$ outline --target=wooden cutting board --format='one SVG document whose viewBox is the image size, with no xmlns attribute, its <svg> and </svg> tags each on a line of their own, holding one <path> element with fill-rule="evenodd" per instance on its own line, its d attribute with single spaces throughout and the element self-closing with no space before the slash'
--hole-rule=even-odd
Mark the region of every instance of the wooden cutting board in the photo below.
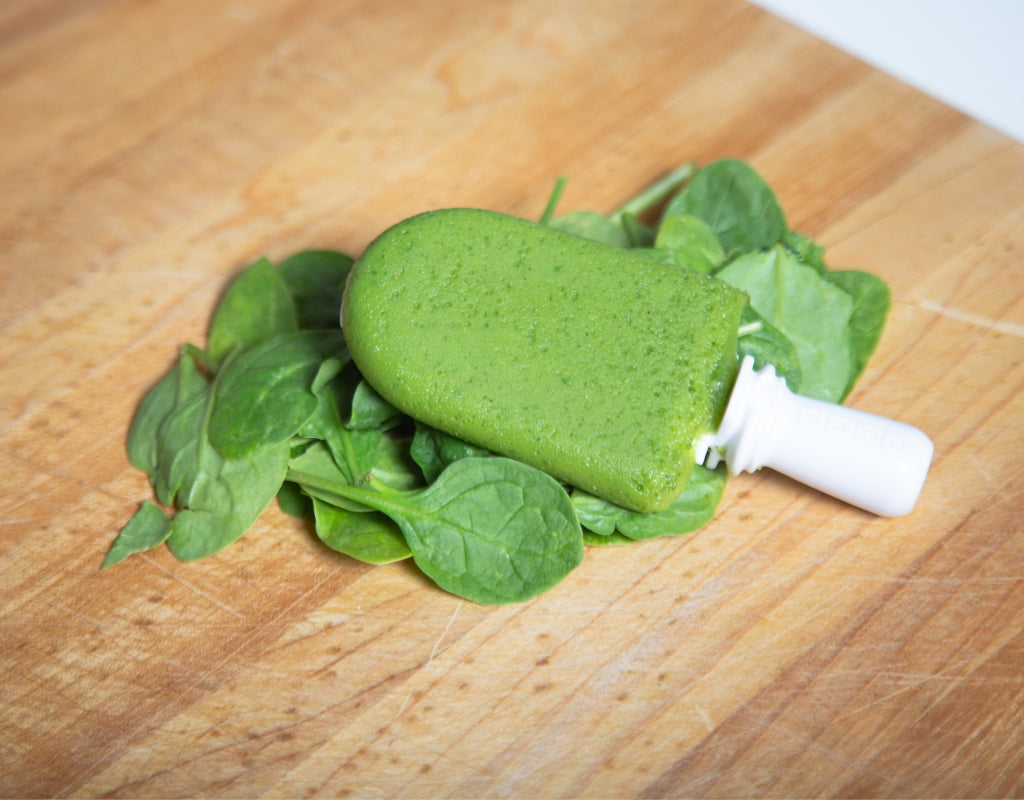
<svg viewBox="0 0 1024 800">
<path fill-rule="evenodd" d="M 251 797 L 1008 796 L 1024 794 L 1024 472 L 1024 148 L 743 2 L 519 2 L 264 0 L 43 1 L 0 9 L 0 586 L 0 795 L 9 796 Z M 877 519 L 767 473 L 732 480 L 717 518 L 698 534 L 588 552 L 584 564 L 558 588 L 526 605 L 485 609 L 441 593 L 406 565 L 367 567 L 326 550 L 299 524 L 272 507 L 238 544 L 204 562 L 180 564 L 163 548 L 101 573 L 98 568 L 111 539 L 150 490 L 123 452 L 133 407 L 187 340 L 201 342 L 210 309 L 231 274 L 256 258 L 324 247 L 357 254 L 376 233 L 404 216 L 433 207 L 470 204 L 537 218 L 558 175 L 570 178 L 559 210 L 608 210 L 678 164 L 726 156 L 748 159 L 776 189 L 793 227 L 824 242 L 832 267 L 869 269 L 889 281 L 896 301 L 881 346 L 849 404 L 920 426 L 935 440 L 936 459 L 916 511 L 903 519 Z"/>
</svg>

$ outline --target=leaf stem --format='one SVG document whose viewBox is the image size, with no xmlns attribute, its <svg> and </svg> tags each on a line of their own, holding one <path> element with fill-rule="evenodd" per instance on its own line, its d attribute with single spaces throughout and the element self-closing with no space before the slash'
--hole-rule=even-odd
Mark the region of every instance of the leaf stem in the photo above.
<svg viewBox="0 0 1024 800">
<path fill-rule="evenodd" d="M 611 216 L 612 220 L 618 222 L 626 215 L 640 216 L 666 200 L 690 180 L 697 171 L 697 166 L 695 162 L 689 162 L 666 175 L 618 208 Z"/>
<path fill-rule="evenodd" d="M 407 493 L 392 489 L 381 482 L 373 482 L 374 488 L 368 489 L 337 482 L 297 470 L 289 468 L 286 479 L 312 491 L 321 499 L 327 502 L 331 501 L 331 496 L 358 503 L 391 516 L 395 514 L 400 516 L 409 514 L 409 509 L 396 498 Z"/>
<path fill-rule="evenodd" d="M 540 224 L 545 225 L 549 224 L 553 216 L 564 190 L 567 180 L 566 176 L 559 176 L 556 180 L 555 185 L 540 219 Z"/>
</svg>

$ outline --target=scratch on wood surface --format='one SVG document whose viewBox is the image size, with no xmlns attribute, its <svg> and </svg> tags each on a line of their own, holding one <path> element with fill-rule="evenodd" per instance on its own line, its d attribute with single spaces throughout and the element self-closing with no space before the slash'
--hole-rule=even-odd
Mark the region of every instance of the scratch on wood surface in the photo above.
<svg viewBox="0 0 1024 800">
<path fill-rule="evenodd" d="M 694 709 L 705 725 L 709 732 L 714 732 L 715 728 L 714 723 L 709 714 L 701 705 L 695 703 Z"/>
<path fill-rule="evenodd" d="M 456 605 L 445 627 L 436 641 L 427 660 L 428 665 L 433 659 L 441 643 L 444 639 L 451 627 L 462 606 L 463 602 L 461 598 Z"/>
<path fill-rule="evenodd" d="M 142 553 L 136 555 L 153 567 L 165 573 L 174 580 L 208 600 L 215 605 L 233 615 L 239 619 L 245 619 L 244 615 L 231 607 L 211 594 L 203 590 L 170 571 Z"/>
<path fill-rule="evenodd" d="M 441 643 L 445 638 L 460 610 L 464 602 L 460 599 L 456 605 L 445 626 L 436 640 L 428 657 L 423 666 L 425 667 L 432 662 L 439 648 Z M 395 721 L 401 717 L 409 705 L 412 698 L 416 693 L 416 688 L 414 685 L 406 695 L 394 717 Z"/>
<path fill-rule="evenodd" d="M 849 768 L 853 767 L 863 774 L 874 776 L 890 786 L 897 780 L 896 776 L 881 771 L 866 763 L 863 754 L 848 754 L 840 749 L 823 743 L 815 736 L 810 736 L 803 732 L 786 725 L 779 725 L 777 721 L 772 723 L 773 731 L 792 741 L 804 746 L 820 760 L 826 760 L 835 766 L 829 779 L 833 779 Z"/>
<path fill-rule="evenodd" d="M 59 603 L 56 607 L 64 610 L 71 614 L 87 621 L 94 625 L 97 628 L 101 630 L 109 630 L 110 627 L 99 620 L 89 615 L 76 610 L 63 603 Z"/>
<path fill-rule="evenodd" d="M 965 662 L 951 665 L 939 673 L 922 673 L 918 674 L 893 672 L 881 673 L 877 676 L 883 682 L 898 687 L 866 703 L 860 705 L 836 716 L 836 721 L 860 715 L 876 706 L 883 705 L 908 692 L 919 689 L 927 684 L 938 681 L 947 685 L 961 680 L 961 676 L 947 674 L 951 668 L 960 668 Z M 858 674 L 854 671 L 850 674 Z"/>
<path fill-rule="evenodd" d="M 944 306 L 933 301 L 925 299 L 919 302 L 920 307 L 945 317 L 990 330 L 1019 337 L 1024 337 L 1024 325 L 1011 322 L 1006 322 L 970 312 Z"/>
</svg>

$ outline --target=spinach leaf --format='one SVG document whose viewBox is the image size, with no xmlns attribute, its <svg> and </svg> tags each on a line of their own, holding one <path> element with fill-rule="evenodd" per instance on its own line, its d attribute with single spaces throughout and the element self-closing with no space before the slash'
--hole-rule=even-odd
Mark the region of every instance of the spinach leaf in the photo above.
<svg viewBox="0 0 1024 800">
<path fill-rule="evenodd" d="M 362 484 L 379 458 L 378 444 L 383 435 L 379 432 L 365 433 L 356 436 L 351 455 L 352 462 L 338 462 L 323 442 L 313 442 L 300 453 L 291 457 L 288 469 L 289 482 L 294 482 L 308 495 L 318 498 L 344 509 L 359 512 L 367 512 L 372 510 L 361 502 L 339 495 L 336 490 L 339 485 L 358 486 Z"/>
<path fill-rule="evenodd" d="M 148 551 L 164 543 L 171 532 L 171 525 L 161 509 L 147 500 L 121 530 L 113 542 L 100 567 L 105 568 L 119 563 L 132 554 Z"/>
<path fill-rule="evenodd" d="M 849 326 L 853 305 L 850 295 L 839 287 L 822 279 L 815 269 L 802 263 L 793 253 L 780 244 L 768 250 L 741 255 L 717 273 L 717 277 L 746 292 L 754 309 L 793 343 L 797 351 L 802 376 L 800 394 L 836 403 L 842 398 L 854 373 Z"/>
<path fill-rule="evenodd" d="M 688 163 L 672 171 L 630 199 L 609 216 L 586 210 L 577 211 L 552 220 L 554 209 L 564 189 L 565 180 L 560 177 L 540 221 L 554 228 L 619 248 L 648 248 L 654 245 L 656 230 L 642 223 L 641 219 L 675 193 L 692 177 L 696 170 L 695 164 Z"/>
<path fill-rule="evenodd" d="M 245 533 L 273 500 L 282 485 L 287 470 L 288 456 L 287 442 L 265 449 L 245 460 L 221 460 L 212 446 L 202 447 L 193 483 L 180 498 L 185 507 L 173 517 L 167 545 L 175 556 L 182 560 L 196 560 L 213 554 L 232 543 Z"/>
<path fill-rule="evenodd" d="M 127 452 L 130 463 L 138 469 L 146 473 L 152 478 L 156 470 L 158 459 L 157 446 L 158 432 L 161 425 L 174 408 L 179 384 L 179 366 L 177 360 L 160 381 L 149 390 L 140 404 L 134 416 L 128 433 Z"/>
<path fill-rule="evenodd" d="M 368 382 L 362 380 L 356 386 L 351 398 L 351 408 L 349 416 L 345 423 L 346 428 L 357 430 L 363 430 L 375 428 L 382 429 L 389 429 L 405 418 L 403 414 L 384 399 L 377 392 Z"/>
<path fill-rule="evenodd" d="M 584 531 L 601 536 L 610 536 L 616 532 L 619 519 L 629 512 L 625 509 L 579 489 L 572 489 L 570 497 Z"/>
<path fill-rule="evenodd" d="M 215 309 L 208 334 L 207 351 L 215 363 L 219 363 L 232 348 L 246 348 L 260 343 L 278 334 L 298 330 L 298 320 L 293 299 L 277 271 L 267 259 L 261 259 L 246 269 L 233 280 Z"/>
<path fill-rule="evenodd" d="M 682 189 L 692 178 L 697 171 L 697 165 L 693 162 L 689 162 L 673 170 L 656 181 L 628 200 L 611 215 L 612 220 L 617 221 L 626 216 L 644 217 Z"/>
<path fill-rule="evenodd" d="M 722 498 L 726 481 L 726 473 L 723 466 L 713 470 L 697 464 L 684 492 L 665 512 L 639 513 L 630 511 L 576 489 L 571 494 L 572 503 L 576 510 L 582 525 L 592 533 L 602 536 L 609 536 L 617 533 L 630 539 L 645 539 L 691 532 L 701 527 L 711 519 Z"/>
<path fill-rule="evenodd" d="M 654 240 L 654 230 L 642 224 L 633 214 L 626 214 L 614 219 L 589 211 L 577 211 L 555 219 L 547 223 L 550 227 L 600 242 L 607 245 L 625 249 L 651 246 Z"/>
<path fill-rule="evenodd" d="M 867 362 L 876 349 L 891 307 L 891 291 L 886 283 L 875 275 L 857 270 L 841 270 L 828 273 L 829 281 L 845 290 L 853 299 L 853 308 L 849 323 L 854 363 L 854 368 L 843 398 L 847 395 L 861 376 Z"/>
<path fill-rule="evenodd" d="M 374 429 L 364 432 L 349 431 L 343 423 L 343 417 L 351 406 L 351 398 L 354 387 L 361 378 L 352 365 L 346 368 L 339 359 L 326 359 L 313 384 L 313 391 L 317 398 L 317 405 L 313 414 L 298 433 L 302 437 L 321 440 L 329 450 L 334 460 L 346 474 L 348 482 L 355 484 L 361 481 L 361 476 L 369 472 L 375 462 L 377 445 L 381 432 Z"/>
<path fill-rule="evenodd" d="M 524 601 L 555 585 L 583 560 L 582 535 L 576 514 L 564 489 L 549 475 L 505 458 L 460 459 L 444 471 L 433 484 L 418 493 L 389 498 L 394 505 L 382 509 L 401 526 L 418 567 L 442 588 L 476 602 L 488 604 Z"/>
<path fill-rule="evenodd" d="M 427 488 L 401 493 L 378 484 L 359 488 L 343 485 L 315 487 L 346 497 L 385 513 L 400 527 L 417 566 L 440 587 L 459 596 L 483 604 L 522 602 L 555 585 L 581 562 L 583 555 L 582 532 L 570 499 L 560 484 L 548 475 L 514 460 L 498 458 L 464 458 L 452 464 Z M 307 484 L 305 476 L 294 476 L 300 483 Z"/>
<path fill-rule="evenodd" d="M 432 482 L 448 466 L 461 458 L 474 457 L 485 457 L 491 454 L 487 451 L 416 420 L 415 431 L 410 447 L 410 455 L 420 468 L 427 482 Z"/>
<path fill-rule="evenodd" d="M 380 437 L 377 449 L 378 454 L 376 462 L 370 473 L 370 480 L 384 484 L 393 489 L 400 490 L 410 490 L 424 485 L 421 471 L 410 453 L 410 448 L 412 437 L 399 435 L 395 432 L 389 432 Z"/>
<path fill-rule="evenodd" d="M 303 519 L 313 518 L 313 510 L 312 499 L 302 491 L 302 487 L 291 481 L 285 481 L 277 493 L 278 504 L 282 511 L 289 515 Z"/>
<path fill-rule="evenodd" d="M 741 318 L 741 327 L 737 342 L 738 358 L 742 359 L 746 354 L 754 357 L 754 368 L 758 371 L 768 364 L 772 364 L 777 374 L 785 379 L 789 389 L 795 393 L 799 393 L 802 382 L 802 372 L 798 353 L 794 344 L 780 331 L 769 323 L 751 307 L 747 305 Z"/>
<path fill-rule="evenodd" d="M 583 530 L 583 537 L 584 545 L 589 546 L 620 546 L 633 544 L 635 540 L 616 532 L 607 535 L 597 534 L 585 528 Z"/>
<path fill-rule="evenodd" d="M 384 564 L 406 559 L 412 555 L 400 529 L 385 515 L 378 512 L 360 513 L 338 507 L 314 496 L 313 501 L 316 534 L 329 548 L 363 562 L 373 564 Z"/>
<path fill-rule="evenodd" d="M 630 246 L 630 239 L 629 235 L 622 225 L 596 212 L 588 211 L 577 211 L 555 219 L 549 222 L 549 226 L 558 230 L 594 240 L 613 247 L 626 248 Z"/>
<path fill-rule="evenodd" d="M 827 274 L 828 270 L 824 260 L 824 248 L 816 243 L 813 239 L 793 231 L 789 231 L 782 239 L 783 244 L 802 262 L 812 267 L 823 276 Z"/>
<path fill-rule="evenodd" d="M 336 352 L 344 352 L 344 338 L 340 331 L 300 331 L 272 337 L 254 346 L 221 367 L 209 429 L 210 440 L 224 457 L 235 459 L 245 458 L 265 448 L 274 446 L 294 436 L 317 410 L 318 398 L 312 388 L 325 358 Z"/>
<path fill-rule="evenodd" d="M 152 480 L 157 498 L 163 505 L 175 505 L 179 490 L 193 476 L 197 450 L 202 444 L 201 439 L 205 438 L 205 415 L 211 395 L 210 381 L 198 368 L 193 352 L 183 346 L 175 372 L 176 379 L 174 403 L 157 428 L 154 442 L 155 456 Z"/>
<path fill-rule="evenodd" d="M 755 170 L 744 162 L 736 159 L 724 159 L 712 163 L 700 170 L 686 188 L 671 200 L 665 210 L 663 220 L 675 216 L 691 215 L 700 218 L 714 231 L 726 253 L 747 252 L 771 247 L 787 233 L 788 227 L 782 210 L 773 191 Z"/>
<path fill-rule="evenodd" d="M 304 329 L 328 329 L 338 327 L 342 295 L 345 282 L 354 260 L 348 256 L 337 252 L 324 250 L 312 250 L 298 253 L 284 260 L 277 266 L 277 271 L 293 301 L 299 326 Z"/>
<path fill-rule="evenodd" d="M 153 482 L 158 498 L 166 505 L 175 505 L 179 510 L 171 520 L 167 543 L 176 556 L 183 560 L 197 559 L 218 551 L 242 535 L 272 500 L 284 481 L 289 453 L 287 442 L 263 450 L 246 460 L 224 459 L 208 440 L 208 425 L 215 388 L 200 372 L 191 353 L 184 350 L 179 362 L 177 390 L 174 407 L 159 426 L 156 445 L 157 459 Z"/>
<path fill-rule="evenodd" d="M 648 248 L 654 245 L 656 233 L 655 229 L 642 223 L 636 215 L 631 213 L 619 214 L 618 221 L 627 236 L 629 248 Z"/>
<path fill-rule="evenodd" d="M 322 392 L 328 384 L 341 374 L 349 362 L 349 357 L 346 349 L 342 352 L 334 355 L 329 355 L 320 365 L 314 378 L 311 388 L 315 394 Z M 344 341 L 343 334 L 340 341 Z"/>
<path fill-rule="evenodd" d="M 726 480 L 726 472 L 724 467 L 713 470 L 697 464 L 683 494 L 673 502 L 667 510 L 648 514 L 629 513 L 617 523 L 618 532 L 632 539 L 647 539 L 661 536 L 691 532 L 698 529 L 711 520 L 723 496 Z"/>
<path fill-rule="evenodd" d="M 716 235 L 704 221 L 695 216 L 682 214 L 665 217 L 658 230 L 654 246 L 671 252 L 674 263 L 685 268 L 705 274 L 710 274 L 725 260 L 726 254 Z"/>
</svg>

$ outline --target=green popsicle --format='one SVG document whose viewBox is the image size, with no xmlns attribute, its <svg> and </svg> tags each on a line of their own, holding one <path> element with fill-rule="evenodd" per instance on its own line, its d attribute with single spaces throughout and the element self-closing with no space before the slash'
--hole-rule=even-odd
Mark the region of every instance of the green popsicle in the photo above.
<svg viewBox="0 0 1024 800">
<path fill-rule="evenodd" d="M 368 246 L 351 271 L 343 300 L 342 321 L 352 358 L 370 384 L 397 408 L 426 423 L 492 451 L 526 462 L 572 485 L 637 512 L 664 509 L 682 492 L 695 464 L 694 440 L 718 427 L 736 372 L 736 336 L 745 295 L 720 281 L 511 216 L 477 209 L 447 209 L 418 215 L 389 228 Z"/>
</svg>

